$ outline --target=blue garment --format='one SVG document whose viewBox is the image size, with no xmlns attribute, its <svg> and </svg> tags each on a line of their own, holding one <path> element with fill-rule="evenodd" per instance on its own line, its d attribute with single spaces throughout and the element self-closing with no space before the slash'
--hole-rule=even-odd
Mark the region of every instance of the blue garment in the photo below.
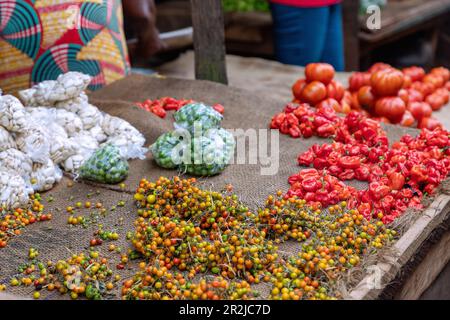
<svg viewBox="0 0 450 320">
<path fill-rule="evenodd" d="M 324 62 L 332 64 L 337 71 L 344 71 L 344 65 L 343 31 L 342 26 L 342 8 L 340 4 L 322 7 L 314 7 L 310 8 L 290 6 L 271 3 L 271 8 L 274 24 L 274 30 L 275 52 L 277 60 L 283 63 L 288 64 L 304 66 L 309 63 L 316 62 Z"/>
</svg>

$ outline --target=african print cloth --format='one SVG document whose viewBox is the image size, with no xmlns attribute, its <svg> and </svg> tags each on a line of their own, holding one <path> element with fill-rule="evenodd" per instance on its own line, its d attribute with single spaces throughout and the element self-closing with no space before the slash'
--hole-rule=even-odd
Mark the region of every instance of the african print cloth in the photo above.
<svg viewBox="0 0 450 320">
<path fill-rule="evenodd" d="M 55 80 L 59 74 L 71 71 L 77 71 L 91 75 L 93 79 L 88 89 L 95 90 L 127 75 L 130 69 L 127 50 L 123 28 L 123 14 L 120 0 L 0 0 L 0 87 L 5 92 L 15 92 L 45 80 Z"/>
</svg>

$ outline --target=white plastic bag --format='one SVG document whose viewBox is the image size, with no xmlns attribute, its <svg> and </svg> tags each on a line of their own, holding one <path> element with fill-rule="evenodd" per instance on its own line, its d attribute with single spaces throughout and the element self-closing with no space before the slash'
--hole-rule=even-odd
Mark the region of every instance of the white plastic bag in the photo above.
<svg viewBox="0 0 450 320">
<path fill-rule="evenodd" d="M 74 98 L 58 102 L 55 105 L 56 108 L 59 108 L 64 109 L 70 112 L 77 113 L 83 106 L 83 105 L 88 103 L 88 98 L 87 96 L 83 91 L 79 96 Z"/>
<path fill-rule="evenodd" d="M 61 164 L 64 170 L 65 171 L 69 173 L 76 174 L 80 171 L 79 170 L 83 164 L 86 159 L 85 159 L 84 155 L 80 154 L 76 154 L 68 158 Z"/>
<path fill-rule="evenodd" d="M 77 114 L 80 118 L 83 124 L 83 129 L 88 130 L 101 123 L 102 123 L 103 119 L 103 115 L 99 110 L 98 108 L 92 105 L 88 104 L 84 104 L 78 109 Z"/>
<path fill-rule="evenodd" d="M 18 99 L 13 96 L 9 95 L 0 96 L 0 125 L 9 131 L 16 132 L 21 132 L 27 126 L 27 122 L 28 118 L 24 108 L 22 104 Z"/>
<path fill-rule="evenodd" d="M 107 136 L 104 132 L 100 125 L 97 125 L 90 129 L 89 128 L 89 133 L 92 137 L 96 139 L 98 143 L 102 143 L 106 141 L 108 137 Z"/>
<path fill-rule="evenodd" d="M 0 168 L 0 203 L 1 207 L 8 209 L 12 209 L 24 206 L 28 203 L 29 199 L 29 195 L 33 193 L 33 189 L 28 185 L 27 185 L 22 177 L 14 173 Z"/>
<path fill-rule="evenodd" d="M 15 142 L 12 136 L 7 130 L 0 126 L 0 152 L 4 151 L 11 148 L 15 148 L 17 147 Z"/>
<path fill-rule="evenodd" d="M 55 119 L 56 123 L 57 123 L 64 128 L 68 136 L 71 137 L 77 134 L 83 130 L 83 125 L 82 121 L 79 116 L 78 116 L 72 112 L 62 109 L 55 109 Z"/>
<path fill-rule="evenodd" d="M 55 80 L 50 80 L 44 81 L 34 86 L 30 89 L 20 91 L 19 94 L 23 102 L 28 106 L 53 106 L 58 102 L 78 97 L 87 87 L 91 79 L 90 76 L 77 72 L 67 72 L 69 73 L 62 74 Z"/>
<path fill-rule="evenodd" d="M 122 156 L 128 159 L 145 159 L 145 156 L 148 151 L 148 149 L 143 146 L 145 142 L 145 138 L 137 131 L 134 133 L 126 132 L 128 133 L 121 134 L 114 136 L 110 136 L 104 144 L 108 144 L 109 143 L 117 146 L 120 150 Z"/>
<path fill-rule="evenodd" d="M 106 143 L 111 143 L 115 145 L 121 149 L 121 154 L 129 159 L 144 159 L 148 149 L 144 147 L 145 142 L 145 138 L 139 131 L 126 121 L 117 117 L 112 116 L 105 114 L 103 119 L 102 126 L 105 133 L 109 136 Z"/>
<path fill-rule="evenodd" d="M 26 154 L 16 149 L 12 148 L 4 151 L 0 152 L 0 168 L 11 171 L 27 180 L 28 180 L 30 174 L 32 170 L 32 160 Z"/>
<path fill-rule="evenodd" d="M 30 177 L 31 185 L 34 191 L 41 192 L 50 190 L 56 183 L 60 181 L 62 177 L 62 173 L 61 169 L 54 164 L 49 158 L 46 164 L 41 164 L 37 163 L 33 164 L 33 169 Z"/>
<path fill-rule="evenodd" d="M 73 137 L 69 138 L 69 140 L 76 144 L 78 146 L 79 150 L 78 154 L 81 154 L 86 157 L 90 157 L 95 150 L 99 147 L 99 144 L 95 138 L 90 135 L 88 131 L 84 131 L 79 134 L 78 134 Z"/>
<path fill-rule="evenodd" d="M 36 125 L 32 125 L 20 133 L 16 134 L 16 142 L 19 149 L 26 154 L 31 158 L 33 162 L 37 162 L 42 164 L 46 164 L 50 156 L 50 136 L 46 130 L 42 126 Z"/>
<path fill-rule="evenodd" d="M 50 159 L 56 164 L 60 164 L 68 158 L 73 155 L 79 153 L 80 149 L 78 145 L 72 140 L 58 135 L 52 135 L 52 142 L 50 148 Z"/>
</svg>

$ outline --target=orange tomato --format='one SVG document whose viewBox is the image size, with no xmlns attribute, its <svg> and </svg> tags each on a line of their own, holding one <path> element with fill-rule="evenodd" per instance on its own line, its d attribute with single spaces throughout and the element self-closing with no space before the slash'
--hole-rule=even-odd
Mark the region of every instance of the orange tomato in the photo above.
<svg viewBox="0 0 450 320">
<path fill-rule="evenodd" d="M 430 105 L 428 103 L 424 102 L 410 102 L 407 109 L 409 110 L 414 118 L 419 121 L 423 118 L 426 117 L 430 117 L 432 113 L 432 109 Z"/>
<path fill-rule="evenodd" d="M 300 79 L 296 81 L 292 87 L 292 91 L 295 98 L 296 99 L 300 100 L 301 98 L 301 93 L 303 89 L 306 84 L 306 79 Z"/>
<path fill-rule="evenodd" d="M 410 67 L 404 68 L 402 71 L 404 75 L 409 77 L 410 78 L 412 82 L 420 81 L 425 75 L 426 74 L 424 69 L 420 67 L 416 66 L 412 66 Z"/>
<path fill-rule="evenodd" d="M 360 106 L 365 109 L 371 111 L 374 109 L 376 99 L 371 87 L 369 86 L 364 86 L 359 89 L 357 97 Z"/>
<path fill-rule="evenodd" d="M 308 83 L 303 89 L 301 93 L 301 100 L 305 102 L 312 104 L 310 105 L 315 105 L 326 98 L 327 94 L 326 88 L 324 84 L 321 82 L 317 81 L 313 81 L 309 83 Z"/>
<path fill-rule="evenodd" d="M 400 122 L 406 109 L 406 105 L 402 99 L 398 97 L 385 97 L 377 100 L 375 107 L 375 111 L 378 116 L 385 117 L 391 121 L 392 123 L 396 123 Z"/>
<path fill-rule="evenodd" d="M 404 113 L 402 118 L 400 122 L 401 125 L 406 127 L 410 127 L 414 124 L 415 120 L 415 119 L 411 113 L 410 111 L 406 110 Z"/>
<path fill-rule="evenodd" d="M 375 95 L 384 97 L 385 96 L 395 96 L 402 87 L 404 82 L 404 76 L 399 70 L 393 69 L 383 69 L 385 70 L 378 71 L 372 74 L 371 79 L 371 84 L 373 91 Z"/>
<path fill-rule="evenodd" d="M 334 77 L 335 73 L 335 70 L 333 66 L 327 63 L 311 63 L 306 66 L 305 70 L 305 74 L 307 82 L 317 81 L 321 82 L 326 85 L 330 83 Z"/>
<path fill-rule="evenodd" d="M 349 81 L 349 90 L 352 92 L 357 91 L 362 87 L 368 85 L 370 85 L 370 82 L 371 74 L 367 72 L 355 72 L 350 76 Z"/>
<path fill-rule="evenodd" d="M 441 76 L 444 80 L 446 82 L 450 80 L 450 70 L 444 67 L 435 67 L 437 68 L 433 68 L 430 72 L 430 74 L 437 75 Z"/>
</svg>

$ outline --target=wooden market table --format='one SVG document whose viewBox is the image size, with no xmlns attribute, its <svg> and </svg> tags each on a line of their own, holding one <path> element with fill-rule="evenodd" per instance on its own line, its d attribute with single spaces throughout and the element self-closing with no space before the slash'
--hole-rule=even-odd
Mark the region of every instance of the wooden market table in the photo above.
<svg viewBox="0 0 450 320">
<path fill-rule="evenodd" d="M 387 5 L 381 9 L 381 28 L 372 30 L 367 27 L 367 16 L 359 16 L 355 13 L 352 17 L 350 10 L 356 10 L 356 5 L 351 1 L 344 1 L 344 8 L 348 7 L 345 17 L 346 32 L 345 45 L 348 50 L 346 62 L 348 69 L 353 70 L 359 69 L 359 64 L 361 60 L 366 60 L 370 65 L 370 57 L 373 50 L 385 45 L 399 40 L 405 37 L 422 31 L 426 31 L 431 41 L 432 54 L 435 58 L 439 34 L 446 19 L 448 19 L 450 11 L 450 0 L 406 0 L 388 1 Z M 359 28 L 354 28 L 354 22 L 351 21 L 358 19 Z"/>
</svg>

